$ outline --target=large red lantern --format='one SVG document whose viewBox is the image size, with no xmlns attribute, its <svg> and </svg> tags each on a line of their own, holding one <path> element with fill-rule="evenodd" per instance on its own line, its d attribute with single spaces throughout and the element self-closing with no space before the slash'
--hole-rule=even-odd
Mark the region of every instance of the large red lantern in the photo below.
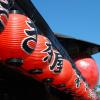
<svg viewBox="0 0 100 100">
<path fill-rule="evenodd" d="M 51 60 L 53 51 L 52 50 L 52 45 L 50 41 L 49 42 L 48 38 L 44 37 L 46 36 L 38 35 L 37 38 L 37 44 L 35 49 L 31 55 L 27 58 L 24 60 L 24 64 L 22 66 L 23 69 L 30 72 L 31 74 L 36 73 L 41 73 L 39 72 L 43 71 L 44 68 L 48 66 L 49 66 L 49 64 Z"/>
<path fill-rule="evenodd" d="M 11 64 L 15 64 L 13 63 L 18 61 L 19 62 L 21 58 L 23 60 L 24 59 L 31 54 L 34 50 L 36 45 L 37 39 L 36 28 L 34 24 L 29 18 L 24 15 L 15 13 L 13 13 L 9 15 L 9 19 L 7 25 L 5 29 L 0 35 L 0 57 L 4 62 L 6 59 L 7 63 Z"/>
<path fill-rule="evenodd" d="M 84 78 L 85 78 L 88 83 L 91 89 L 92 88 L 93 89 L 97 84 L 98 83 L 99 75 L 98 67 L 94 59 L 90 57 L 81 56 L 79 57 L 77 58 L 79 59 L 75 59 L 75 63 L 77 67 L 81 73 Z"/>
</svg>

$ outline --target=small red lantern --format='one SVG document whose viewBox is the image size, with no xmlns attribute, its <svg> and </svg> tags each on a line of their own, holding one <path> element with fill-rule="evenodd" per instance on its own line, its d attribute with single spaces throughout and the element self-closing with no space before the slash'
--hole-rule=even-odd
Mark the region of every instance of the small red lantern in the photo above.
<svg viewBox="0 0 100 100">
<path fill-rule="evenodd" d="M 77 59 L 75 59 L 75 63 L 77 67 L 81 73 L 84 78 L 85 78 L 88 83 L 91 89 L 92 88 L 93 89 L 97 84 L 98 83 L 99 75 L 98 67 L 94 59 L 90 57 L 84 57 L 86 56 L 83 57 L 81 56 Z"/>
<path fill-rule="evenodd" d="M 98 100 L 97 98 L 98 98 L 96 95 L 96 93 L 90 89 L 89 88 L 87 84 L 80 78 L 79 77 L 76 73 L 76 71 L 72 71 L 74 72 L 72 78 L 71 77 L 70 81 L 66 82 L 66 88 L 62 88 L 62 90 L 63 90 L 66 92 L 70 92 L 73 96 L 80 97 L 84 98 L 84 100 Z M 65 91 L 65 90 L 66 90 L 67 91 Z M 91 98 L 92 98 L 93 99 L 91 99 Z"/>
<path fill-rule="evenodd" d="M 35 73 L 36 72 L 37 73 L 42 71 L 45 67 L 49 66 L 50 60 L 51 60 L 53 51 L 52 50 L 52 45 L 50 41 L 44 36 L 40 35 L 38 35 L 37 38 L 37 44 L 35 49 L 31 55 L 29 57 L 24 60 L 24 64 L 22 66 L 23 69 L 27 71 L 28 71 L 33 74 L 33 71 Z"/>
<path fill-rule="evenodd" d="M 29 18 L 22 14 L 14 13 L 13 13 L 9 15 L 9 19 L 7 25 L 5 29 L 0 35 L 0 57 L 4 62 L 6 59 L 7 63 L 11 64 L 15 64 L 13 63 L 21 60 L 18 59 L 24 59 L 31 54 L 34 50 L 36 45 L 37 39 L 36 28 L 34 24 Z"/>
<path fill-rule="evenodd" d="M 68 91 L 72 93 L 73 95 L 77 95 L 78 96 L 83 93 L 83 89 L 85 92 L 85 88 L 84 83 L 81 79 L 79 75 L 76 74 L 76 70 L 75 72 L 73 69 L 72 76 L 69 81 L 66 82 L 66 86 L 65 89 L 63 87 L 62 90 L 66 90 L 65 92 L 69 92 Z"/>
</svg>

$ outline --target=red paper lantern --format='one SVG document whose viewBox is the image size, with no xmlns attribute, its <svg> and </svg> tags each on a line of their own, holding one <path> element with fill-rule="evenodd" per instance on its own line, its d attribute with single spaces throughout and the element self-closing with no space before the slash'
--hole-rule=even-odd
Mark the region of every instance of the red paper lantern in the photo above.
<svg viewBox="0 0 100 100">
<path fill-rule="evenodd" d="M 34 51 L 36 44 L 37 39 L 36 28 L 34 25 L 34 24 L 29 18 L 24 15 L 15 13 L 13 13 L 9 15 L 9 19 L 7 25 L 5 29 L 0 35 L 0 57 L 4 62 L 5 60 L 9 63 L 11 63 L 19 61 L 19 59 L 24 59 L 28 56 Z"/>
<path fill-rule="evenodd" d="M 53 51 L 52 50 L 52 45 L 50 41 L 44 36 L 40 35 L 38 35 L 37 38 L 37 44 L 35 49 L 31 55 L 27 58 L 24 60 L 24 64 L 22 66 L 23 69 L 27 71 L 28 71 L 33 74 L 33 72 L 38 72 L 36 71 L 41 72 L 45 67 L 49 66 L 49 64 L 51 60 Z"/>
<path fill-rule="evenodd" d="M 88 83 L 91 89 L 92 88 L 93 89 L 97 84 L 98 83 L 99 75 L 98 67 L 95 61 L 95 60 L 90 57 L 83 57 L 83 59 L 81 55 L 80 58 L 76 59 L 75 58 L 75 63 L 77 67 L 81 73 L 84 78 L 85 78 Z"/>
<path fill-rule="evenodd" d="M 73 96 L 74 95 L 79 96 L 83 93 L 83 89 L 85 92 L 85 88 L 84 83 L 81 79 L 79 75 L 76 74 L 76 71 L 73 70 L 72 72 L 72 76 L 69 81 L 66 81 L 66 83 L 65 87 L 61 88 L 60 90 L 67 92 L 71 92 Z"/>
<path fill-rule="evenodd" d="M 98 97 L 97 98 L 96 93 L 90 89 L 89 88 L 87 84 L 80 78 L 79 77 L 76 73 L 75 70 L 72 77 L 73 78 L 69 79 L 71 80 L 66 83 L 66 88 L 62 88 L 62 90 L 66 91 L 64 92 L 69 92 L 74 96 L 78 97 L 82 97 L 83 99 L 84 100 L 99 100 L 97 99 Z"/>
<path fill-rule="evenodd" d="M 79 88 L 73 87 L 72 88 L 72 92 L 75 92 L 71 94 L 78 96 L 82 96 L 85 91 L 86 91 L 86 87 L 84 81 L 82 79 L 80 82 L 80 87 Z"/>
<path fill-rule="evenodd" d="M 80 85 L 79 81 L 80 82 L 79 78 L 74 70 L 73 69 L 72 76 L 68 82 L 66 82 L 66 87 L 69 91 L 73 92 L 74 91 L 75 93 L 76 88 L 78 88 L 79 83 Z M 78 81 L 79 82 L 77 82 L 77 81 Z"/>
</svg>

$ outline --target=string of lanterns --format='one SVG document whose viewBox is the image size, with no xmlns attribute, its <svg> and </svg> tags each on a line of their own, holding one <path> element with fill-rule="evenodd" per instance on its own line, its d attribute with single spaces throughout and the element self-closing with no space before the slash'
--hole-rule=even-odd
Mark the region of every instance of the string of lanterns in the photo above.
<svg viewBox="0 0 100 100">
<path fill-rule="evenodd" d="M 8 14 L 9 13 L 5 12 L 7 19 L 5 22 L 5 19 L 2 19 L 2 16 L 0 17 L 2 22 L 6 23 L 6 25 L 5 30 L 3 26 L 2 28 L 4 29 L 0 34 L 0 61 L 6 64 L 11 66 L 20 68 L 22 70 L 26 73 L 31 77 L 41 82 L 45 82 L 50 85 L 56 88 L 61 91 L 64 91 L 65 93 L 70 92 L 75 98 L 76 99 L 77 98 L 81 100 L 98 100 L 98 98 L 96 94 L 93 90 L 94 87 L 96 83 L 93 83 L 93 86 L 91 82 L 87 80 L 88 84 L 89 82 L 90 88 L 87 83 L 83 81 L 80 77 L 72 67 L 71 63 L 66 59 L 63 59 L 63 58 L 58 51 L 54 48 L 53 48 L 52 44 L 49 39 L 44 36 L 39 34 L 35 25 L 28 17 L 21 13 L 17 11 L 13 11 L 15 12 L 9 14 L 9 18 L 8 18 Z M 78 64 L 78 60 L 76 60 L 76 65 L 80 66 L 82 65 Z M 89 60 L 88 64 L 90 62 Z M 94 64 L 94 63 L 95 62 L 91 63 Z M 97 64 L 93 65 L 96 66 L 96 65 Z M 82 73 L 83 75 L 85 74 L 83 73 Z"/>
</svg>

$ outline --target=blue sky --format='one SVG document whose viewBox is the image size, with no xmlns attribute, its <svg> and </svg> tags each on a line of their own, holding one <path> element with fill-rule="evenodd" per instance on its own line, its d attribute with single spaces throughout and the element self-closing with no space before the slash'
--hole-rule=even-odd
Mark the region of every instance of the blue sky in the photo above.
<svg viewBox="0 0 100 100">
<path fill-rule="evenodd" d="M 87 40 L 95 43 L 100 44 L 100 0 L 31 0 L 34 1 L 35 6 L 37 7 L 39 11 L 47 22 L 53 31 L 56 32 L 66 35 L 68 35 L 85 40 Z M 99 73 L 100 71 L 100 53 L 96 53 L 98 54 L 93 55 L 99 67 Z M 99 82 L 100 84 L 100 80 L 99 78 Z"/>
</svg>

